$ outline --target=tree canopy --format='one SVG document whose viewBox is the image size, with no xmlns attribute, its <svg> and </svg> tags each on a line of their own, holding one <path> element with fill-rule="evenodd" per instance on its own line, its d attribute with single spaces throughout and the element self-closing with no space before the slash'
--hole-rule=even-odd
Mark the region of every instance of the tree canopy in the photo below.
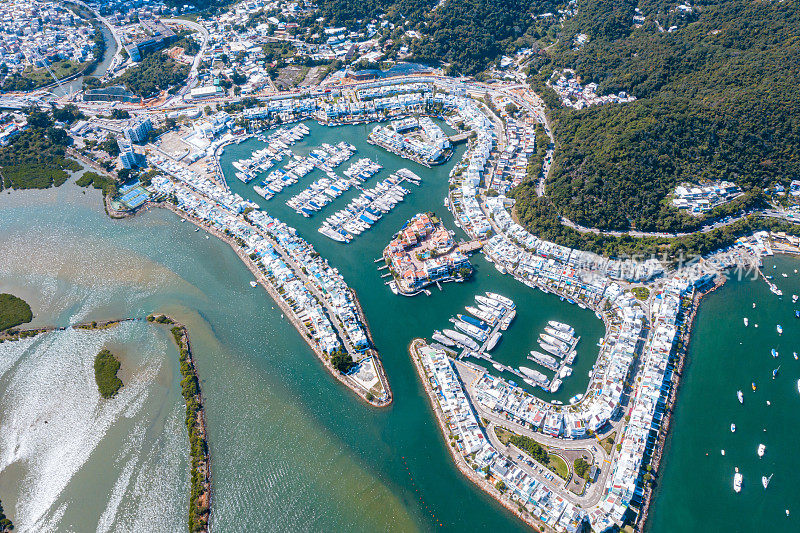
<svg viewBox="0 0 800 533">
<path fill-rule="evenodd" d="M 669 205 L 667 197 L 679 183 L 727 179 L 738 184 L 749 193 L 735 203 L 711 213 L 712 217 L 724 216 L 764 202 L 759 190 L 775 182 L 787 183 L 800 175 L 800 83 L 800 15 L 795 4 L 711 0 L 695 5 L 692 13 L 677 14 L 673 8 L 658 2 L 639 4 L 626 0 L 607 2 L 589 0 L 579 3 L 577 16 L 564 25 L 561 43 L 549 52 L 550 63 L 534 76 L 534 84 L 552 107 L 558 101 L 543 83 L 556 68 L 573 67 L 583 83 L 598 82 L 600 94 L 624 90 L 638 98 L 635 102 L 591 107 L 587 109 L 554 108 L 551 112 L 557 143 L 552 173 L 546 189 L 556 212 L 583 226 L 611 229 L 676 232 L 698 229 L 707 219 L 688 216 Z M 523 211 L 538 203 L 531 198 L 534 189 L 516 191 Z M 576 51 L 569 36 L 584 32 L 590 39 Z M 645 19 L 639 28 L 632 24 L 633 8 L 638 4 Z M 667 23 L 675 27 L 673 32 L 660 31 Z"/>
</svg>

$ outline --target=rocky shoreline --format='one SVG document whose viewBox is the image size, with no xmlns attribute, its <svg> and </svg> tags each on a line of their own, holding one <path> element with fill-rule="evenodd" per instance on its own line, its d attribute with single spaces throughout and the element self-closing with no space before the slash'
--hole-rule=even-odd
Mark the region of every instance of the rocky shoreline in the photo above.
<svg viewBox="0 0 800 533">
<path fill-rule="evenodd" d="M 674 372 L 675 379 L 666 402 L 662 427 L 652 453 L 650 463 L 654 477 L 658 474 L 664 454 L 666 442 L 669 435 L 675 407 L 691 340 L 692 329 L 701 303 L 703 298 L 721 287 L 726 283 L 726 277 L 721 275 L 716 278 L 713 286 L 704 291 L 695 293 L 693 297 L 684 322 L 684 329 L 681 334 L 681 346 L 676 354 L 676 362 Z M 651 504 L 655 495 L 654 484 L 648 484 L 642 497 L 642 505 L 633 526 L 639 531 L 643 531 L 646 525 Z"/>
<path fill-rule="evenodd" d="M 436 397 L 436 393 L 433 389 L 426 371 L 419 360 L 418 347 L 425 344 L 424 339 L 413 339 L 408 350 L 418 375 L 423 385 L 443 436 L 447 448 L 456 466 L 461 473 L 505 508 L 528 525 L 535 529 L 544 533 L 552 533 L 554 530 L 537 520 L 530 513 L 521 512 L 521 506 L 502 493 L 493 485 L 469 466 L 463 456 L 452 446 L 447 443 L 447 437 L 450 433 L 447 422 Z"/>
<path fill-rule="evenodd" d="M 308 335 L 305 326 L 295 316 L 294 312 L 280 296 L 277 290 L 264 275 L 252 259 L 244 253 L 236 241 L 230 236 L 182 211 L 170 203 L 164 202 L 153 205 L 167 209 L 228 244 L 242 261 L 261 286 L 265 288 L 272 299 L 280 308 L 286 319 L 292 324 L 325 367 L 334 378 L 356 394 L 364 401 L 376 407 L 388 406 L 392 401 L 392 394 L 382 366 L 376 352 L 372 350 L 374 365 L 386 392 L 385 398 L 378 398 L 354 383 L 350 377 L 341 373 L 335 369 L 329 359 Z M 365 320 L 363 312 L 356 298 L 357 306 L 361 319 Z M 368 327 L 365 327 L 371 345 L 374 346 Z"/>
</svg>

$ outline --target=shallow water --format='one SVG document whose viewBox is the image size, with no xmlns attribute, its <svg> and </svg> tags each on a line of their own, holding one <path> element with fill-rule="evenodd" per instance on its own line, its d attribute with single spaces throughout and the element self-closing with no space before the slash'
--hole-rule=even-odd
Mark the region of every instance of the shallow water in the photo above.
<svg viewBox="0 0 800 533">
<path fill-rule="evenodd" d="M 2 193 L 0 202 L 0 291 L 22 295 L 35 309 L 34 325 L 72 323 L 161 312 L 173 315 L 188 326 L 205 397 L 213 465 L 215 529 L 219 531 L 378 531 L 528 529 L 456 472 L 406 349 L 411 339 L 448 325 L 447 319 L 472 301 L 473 295 L 490 289 L 515 299 L 519 315 L 496 351 L 497 360 L 519 366 L 547 320 L 570 322 L 582 337 L 575 372 L 556 395 L 536 394 L 563 401 L 585 389 L 604 326 L 592 313 L 528 288 L 499 273 L 479 255 L 473 257 L 478 271 L 472 281 L 432 289 L 432 295 L 406 298 L 390 294 L 373 262 L 393 233 L 416 212 L 433 210 L 454 230 L 452 218 L 442 205 L 450 164 L 429 170 L 365 144 L 366 126 L 329 129 L 312 124 L 312 137 L 297 147 L 298 152 L 343 139 L 359 147 L 357 157 L 376 157 L 386 168 L 366 184 L 385 178 L 391 169 L 407 166 L 423 177 L 423 186 L 407 185 L 412 192 L 397 209 L 348 246 L 329 240 L 315 231 L 323 219 L 358 193 L 351 191 L 309 220 L 295 214 L 283 202 L 321 174 L 316 171 L 268 202 L 233 178 L 231 187 L 291 224 L 341 271 L 362 302 L 396 400 L 388 409 L 366 407 L 331 377 L 262 289 L 249 287 L 250 274 L 229 247 L 168 212 L 156 210 L 123 220 L 110 220 L 103 213 L 96 190 L 85 194 L 71 182 L 56 190 Z M 21 500 L 13 487 L 26 475 L 19 463 L 0 468 L 0 498 L 12 517 L 32 531 L 48 525 L 53 530 L 132 530 L 145 493 L 154 492 L 153 507 L 183 523 L 188 470 L 180 396 L 157 376 L 173 376 L 178 364 L 171 343 L 150 351 L 140 349 L 133 337 L 109 339 L 131 358 L 148 358 L 160 369 L 148 384 L 155 389 L 143 404 L 133 403 L 107 427 L 90 417 L 85 404 L 66 404 L 88 427 L 84 442 L 96 443 L 88 459 L 70 458 L 71 469 L 36 470 Z M 686 488 L 704 460 L 713 465 L 721 458 L 704 455 L 723 444 L 746 474 L 742 501 L 760 490 L 754 445 L 744 438 L 767 411 L 748 400 L 744 407 L 754 409 L 734 437 L 742 440 L 740 458 L 734 443 L 711 441 L 714 415 L 760 372 L 758 398 L 769 391 L 771 363 L 749 356 L 773 341 L 775 320 L 791 311 L 787 307 L 764 320 L 763 339 L 746 330 L 738 340 L 725 333 L 741 326 L 741 315 L 729 312 L 758 298 L 767 313 L 775 299 L 762 284 L 741 284 L 744 296 L 727 297 L 739 285 L 733 284 L 709 297 L 701 309 L 672 441 L 661 486 L 662 495 L 652 515 L 654 531 L 672 531 L 678 525 L 729 523 L 726 510 L 732 466 L 722 462 L 689 492 Z M 68 332 L 33 342 L 70 346 L 61 368 L 74 379 L 97 350 L 99 341 Z M 782 460 L 773 467 L 792 470 L 783 447 L 791 446 L 792 422 L 782 418 L 771 427 L 766 460 Z M 34 372 L 7 361 L 32 360 L 45 348 L 7 357 L 8 344 L 0 346 L 1 388 L 12 374 L 34 383 Z M 790 505 L 791 478 L 777 473 L 768 492 L 772 508 L 764 519 Z M 223 165 L 248 154 L 257 142 L 230 147 L 223 156 Z M 787 314 L 780 349 L 789 354 L 796 329 Z M 796 377 L 783 354 L 782 383 L 789 389 Z M 791 390 L 780 404 L 773 401 L 772 412 L 792 412 Z M 45 464 L 53 449 L 31 449 L 36 464 Z M 14 457 L 15 444 L 0 440 L 0 458 Z M 146 422 L 143 437 L 135 421 L 160 420 L 160 433 Z M 728 415 L 715 422 L 727 440 Z M 181 440 L 174 454 L 164 444 L 170 437 Z M 22 439 L 28 429 L 14 428 L 11 439 Z M 89 497 L 68 500 L 76 487 Z M 58 494 L 36 484 L 65 486 Z M 19 417 L 35 420 L 35 405 Z M 720 491 L 719 507 L 706 495 Z M 178 413 L 175 431 L 169 423 L 172 411 Z M 153 521 L 159 531 L 179 530 Z M 703 455 L 684 462 L 698 447 Z M 740 368 L 742 376 L 726 375 Z"/>
</svg>

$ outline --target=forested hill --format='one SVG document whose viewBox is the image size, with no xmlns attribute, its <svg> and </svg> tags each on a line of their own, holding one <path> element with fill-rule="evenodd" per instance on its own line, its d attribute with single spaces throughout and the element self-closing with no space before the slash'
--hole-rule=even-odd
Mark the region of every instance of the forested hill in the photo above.
<svg viewBox="0 0 800 533">
<path fill-rule="evenodd" d="M 578 15 L 563 25 L 560 44 L 548 52 L 552 63 L 538 74 L 537 89 L 555 68 L 574 67 L 583 82 L 599 82 L 598 94 L 625 90 L 639 98 L 633 103 L 595 107 L 579 111 L 563 108 L 552 111 L 558 145 L 554 167 L 547 191 L 559 213 L 582 225 L 611 229 L 672 230 L 695 228 L 699 222 L 670 207 L 665 199 L 677 183 L 705 179 L 730 179 L 753 193 L 749 197 L 759 202 L 756 190 L 777 181 L 785 183 L 800 176 L 800 7 L 796 1 L 709 0 L 694 4 L 692 13 L 682 14 L 674 9 L 677 3 L 588 0 L 578 2 Z M 590 37 L 580 50 L 573 50 L 573 37 L 582 32 Z M 631 22 L 637 5 L 646 19 L 637 29 Z M 520 200 L 532 203 L 533 187 L 516 192 Z M 674 32 L 661 32 L 658 27 L 678 26 Z M 553 92 L 546 99 L 555 104 Z"/>
<path fill-rule="evenodd" d="M 533 44 L 557 22 L 557 17 L 536 18 L 545 13 L 556 13 L 558 6 L 565 3 L 553 0 L 440 0 L 318 0 L 319 14 L 331 23 L 354 28 L 385 13 L 387 20 L 397 25 L 398 29 L 393 35 L 394 40 L 401 38 L 406 31 L 414 30 L 422 36 L 411 43 L 411 51 L 414 60 L 434 65 L 442 63 L 448 64 L 448 73 L 472 75 L 482 72 L 501 55 Z"/>
</svg>

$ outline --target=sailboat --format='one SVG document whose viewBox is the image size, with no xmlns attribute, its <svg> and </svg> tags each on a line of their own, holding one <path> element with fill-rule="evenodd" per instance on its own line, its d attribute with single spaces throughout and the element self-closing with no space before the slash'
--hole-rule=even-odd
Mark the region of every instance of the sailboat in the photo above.
<svg viewBox="0 0 800 533">
<path fill-rule="evenodd" d="M 776 377 L 780 368 L 780 364 L 777 368 L 773 369 L 772 374 L 772 379 L 774 380 Z"/>
<path fill-rule="evenodd" d="M 770 476 L 762 476 L 761 480 L 764 488 L 766 490 L 771 479 L 774 474 L 770 474 Z"/>
</svg>

